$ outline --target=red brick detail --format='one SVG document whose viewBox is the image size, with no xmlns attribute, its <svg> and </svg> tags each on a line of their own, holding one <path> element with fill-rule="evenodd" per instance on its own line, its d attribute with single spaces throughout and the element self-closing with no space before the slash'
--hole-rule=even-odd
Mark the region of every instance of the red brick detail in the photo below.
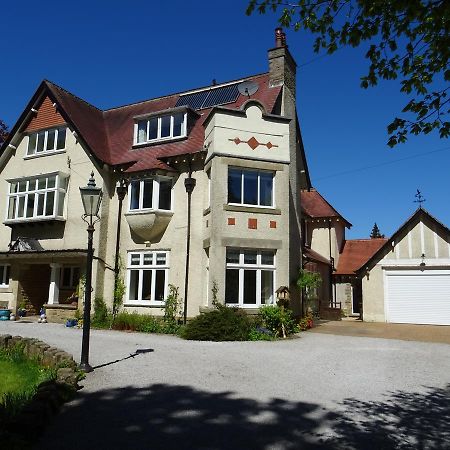
<svg viewBox="0 0 450 450">
<path fill-rule="evenodd" d="M 251 229 L 257 229 L 257 219 L 251 218 L 249 218 L 248 221 L 248 228 Z"/>
<path fill-rule="evenodd" d="M 37 109 L 37 113 L 34 113 L 26 129 L 27 132 L 35 131 L 41 129 L 62 125 L 66 123 L 61 114 L 57 111 L 49 97 L 46 97 L 41 104 Z"/>
<path fill-rule="evenodd" d="M 270 228 L 274 228 L 273 229 L 277 228 L 277 222 L 275 221 L 270 221 Z"/>
<path fill-rule="evenodd" d="M 235 218 L 231 217 L 229 217 L 228 220 L 228 225 L 235 225 L 236 221 L 235 222 Z"/>
<path fill-rule="evenodd" d="M 247 143 L 253 151 L 254 150 L 260 145 L 261 145 L 254 136 L 247 141 Z"/>
</svg>

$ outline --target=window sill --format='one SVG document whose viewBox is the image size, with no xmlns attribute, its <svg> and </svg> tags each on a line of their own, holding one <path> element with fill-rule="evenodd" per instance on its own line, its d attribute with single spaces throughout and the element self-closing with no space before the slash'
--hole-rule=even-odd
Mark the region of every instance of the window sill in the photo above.
<svg viewBox="0 0 450 450">
<path fill-rule="evenodd" d="M 138 150 L 141 148 L 155 145 L 167 143 L 171 143 L 184 140 L 188 138 L 187 134 L 182 136 L 170 137 L 166 138 L 156 139 L 153 140 L 140 143 L 134 143 L 132 146 L 132 150 Z"/>
<path fill-rule="evenodd" d="M 61 154 L 66 153 L 66 149 L 60 149 L 62 150 L 50 151 L 46 151 L 40 152 L 36 154 L 30 155 L 26 155 L 22 158 L 25 160 L 38 158 L 47 156 Z"/>
<path fill-rule="evenodd" d="M 65 222 L 66 220 L 65 218 L 61 217 L 50 216 L 48 217 L 38 217 L 22 219 L 10 219 L 3 221 L 4 225 L 8 226 L 21 225 L 25 225 L 29 224 L 30 225 L 38 223 L 61 222 Z"/>
<path fill-rule="evenodd" d="M 256 214 L 264 214 L 281 215 L 281 211 L 279 208 L 269 207 L 264 207 L 244 205 L 224 204 L 223 209 L 226 211 L 242 212 L 246 212 Z"/>
<path fill-rule="evenodd" d="M 128 302 L 123 304 L 124 307 L 139 307 L 152 308 L 156 308 L 160 309 L 165 306 L 163 305 L 166 304 L 163 301 L 159 302 Z"/>
</svg>

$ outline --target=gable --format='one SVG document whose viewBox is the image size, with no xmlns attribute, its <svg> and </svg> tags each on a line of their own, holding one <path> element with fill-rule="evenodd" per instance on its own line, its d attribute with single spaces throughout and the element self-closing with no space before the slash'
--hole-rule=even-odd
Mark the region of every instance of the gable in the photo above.
<svg viewBox="0 0 450 450">
<path fill-rule="evenodd" d="M 62 116 L 57 110 L 50 98 L 47 95 L 36 109 L 37 109 L 37 113 L 34 114 L 25 129 L 26 132 L 30 132 L 46 128 L 54 127 L 62 125 L 66 123 Z"/>
</svg>

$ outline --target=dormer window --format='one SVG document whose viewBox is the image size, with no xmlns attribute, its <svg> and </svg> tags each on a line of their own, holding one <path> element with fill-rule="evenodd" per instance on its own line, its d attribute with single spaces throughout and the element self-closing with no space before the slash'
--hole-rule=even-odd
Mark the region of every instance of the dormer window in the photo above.
<svg viewBox="0 0 450 450">
<path fill-rule="evenodd" d="M 179 113 L 169 114 L 158 116 L 154 116 L 139 120 L 135 123 L 134 144 L 141 144 L 174 139 L 186 136 L 187 130 L 186 124 L 187 120 L 187 112 L 177 112 Z"/>
<path fill-rule="evenodd" d="M 157 177 L 153 178 L 132 180 L 129 186 L 129 211 L 155 210 L 171 210 L 172 200 L 172 182 L 171 178 L 163 177 Z"/>
<path fill-rule="evenodd" d="M 32 133 L 29 136 L 27 152 L 26 156 L 30 156 L 60 151 L 65 150 L 66 140 L 66 127 L 61 127 L 59 128 L 53 128 Z"/>
</svg>

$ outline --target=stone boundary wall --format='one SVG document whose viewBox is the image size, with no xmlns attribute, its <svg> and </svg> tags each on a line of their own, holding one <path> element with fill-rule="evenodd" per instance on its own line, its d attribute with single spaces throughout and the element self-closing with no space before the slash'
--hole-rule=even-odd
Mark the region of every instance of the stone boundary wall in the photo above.
<svg viewBox="0 0 450 450">
<path fill-rule="evenodd" d="M 35 441 L 53 415 L 57 413 L 61 405 L 72 397 L 73 393 L 78 389 L 78 382 L 80 375 L 72 355 L 35 338 L 25 338 L 20 336 L 0 335 L 0 348 L 5 349 L 20 345 L 24 345 L 24 353 L 28 358 L 36 360 L 40 364 L 56 370 L 56 380 L 45 381 L 38 386 L 35 394 L 31 400 L 6 426 L 9 433 L 15 433 L 22 436 L 25 429 L 27 441 Z"/>
</svg>

